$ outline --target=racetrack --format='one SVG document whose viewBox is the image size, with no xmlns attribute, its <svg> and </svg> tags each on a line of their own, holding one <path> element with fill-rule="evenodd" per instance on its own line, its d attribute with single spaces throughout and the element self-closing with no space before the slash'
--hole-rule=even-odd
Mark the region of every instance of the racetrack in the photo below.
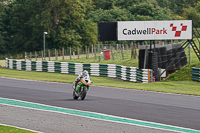
<svg viewBox="0 0 200 133">
<path fill-rule="evenodd" d="M 195 129 L 200 131 L 200 97 L 198 96 L 181 95 L 175 94 L 168 94 L 136 90 L 106 87 L 91 86 L 91 87 L 84 101 L 72 99 L 72 91 L 71 84 L 57 83 L 44 82 L 21 80 L 12 79 L 4 78 L 0 78 L 0 97 L 7 98 L 15 99 L 32 102 L 61 107 L 81 110 L 101 113 L 111 115 L 141 120 L 159 123 L 182 127 Z M 126 124 L 127 129 L 134 128 L 129 125 L 129 128 Z"/>
</svg>

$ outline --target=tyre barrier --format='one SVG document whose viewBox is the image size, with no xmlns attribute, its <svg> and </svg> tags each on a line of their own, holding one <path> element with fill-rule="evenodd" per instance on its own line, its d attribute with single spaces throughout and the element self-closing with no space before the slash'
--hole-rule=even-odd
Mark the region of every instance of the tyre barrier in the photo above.
<svg viewBox="0 0 200 133">
<path fill-rule="evenodd" d="M 192 79 L 193 81 L 197 81 L 200 82 L 200 68 L 192 67 Z"/>
<path fill-rule="evenodd" d="M 156 47 L 155 50 L 152 46 L 152 51 L 153 51 L 157 53 L 157 62 L 158 68 L 160 68 L 165 69 L 166 67 L 167 62 L 171 62 L 174 58 L 175 57 L 171 58 L 174 54 L 177 54 L 177 50 L 181 47 L 181 44 L 165 45 L 167 46 L 157 45 L 156 43 Z M 187 64 L 187 58 L 184 50 L 183 47 L 181 52 L 179 51 L 178 53 L 181 55 L 176 59 L 175 59 L 174 63 L 170 65 L 166 71 L 167 75 L 174 72 Z M 146 46 L 140 46 L 139 49 L 139 68 L 142 69 L 144 68 L 144 61 Z M 148 52 L 147 57 L 147 58 L 151 58 L 146 60 L 146 64 L 145 68 L 153 68 L 152 63 L 153 61 L 151 60 L 152 54 L 150 51 L 150 47 L 147 47 Z"/>
<path fill-rule="evenodd" d="M 56 73 L 71 74 L 76 75 L 80 74 L 83 70 L 87 70 L 91 76 L 95 76 L 106 77 L 114 78 L 126 81 L 128 81 L 140 83 L 148 83 L 153 82 L 153 74 L 152 70 L 148 69 L 141 69 L 134 67 L 129 67 L 121 65 L 107 64 L 87 63 L 89 64 L 79 63 L 60 62 L 48 61 L 29 61 L 15 60 L 6 58 L 6 68 L 19 70 L 32 71 L 49 72 Z"/>
</svg>

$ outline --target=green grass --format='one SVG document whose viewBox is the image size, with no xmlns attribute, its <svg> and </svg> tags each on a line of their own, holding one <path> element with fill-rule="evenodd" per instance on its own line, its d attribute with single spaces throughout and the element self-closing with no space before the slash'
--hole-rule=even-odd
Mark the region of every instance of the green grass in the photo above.
<svg viewBox="0 0 200 133">
<path fill-rule="evenodd" d="M 131 51 L 129 50 L 125 50 L 124 53 L 124 60 L 122 60 L 122 57 L 121 52 L 117 51 L 119 52 L 115 51 L 113 52 L 114 56 L 114 61 L 112 58 L 112 54 L 111 56 L 110 54 L 111 58 L 110 60 L 104 60 L 104 56 L 100 54 L 100 59 L 101 59 L 99 63 L 98 54 L 96 55 L 96 59 L 95 61 L 94 53 L 92 54 L 91 52 L 88 59 L 86 59 L 86 55 L 80 55 L 80 59 L 79 60 L 77 55 L 75 56 L 70 56 L 72 57 L 71 61 L 69 56 L 65 56 L 65 60 L 62 60 L 62 56 L 59 56 L 57 61 L 56 59 L 55 61 L 55 57 L 51 57 L 51 60 L 54 61 L 64 62 L 79 63 L 92 63 L 109 64 L 114 64 L 127 66 L 138 67 L 138 59 L 131 59 Z M 5 65 L 5 60 L 0 60 L 0 66 L 5 67 L 6 63 Z M 41 58 L 37 58 L 38 62 L 39 61 L 43 60 Z M 48 56 L 47 58 L 46 56 L 46 60 L 49 60 Z M 32 57 L 32 61 L 35 61 L 34 57 L 33 59 Z M 18 60 L 25 60 L 23 59 L 15 59 Z"/>
<path fill-rule="evenodd" d="M 192 48 L 191 49 L 191 64 L 189 64 L 189 55 L 188 57 L 189 51 L 187 47 L 185 50 L 186 56 L 187 54 L 188 65 L 187 65 L 179 70 L 175 73 L 168 77 L 165 81 L 191 81 L 192 75 L 191 71 L 192 71 L 191 67 L 195 67 L 200 68 L 200 62 Z"/>
<path fill-rule="evenodd" d="M 191 81 L 191 67 L 199 67 L 200 69 L 200 63 L 197 57 L 192 48 L 191 49 L 191 64 L 186 66 L 170 76 L 164 81 L 160 82 L 145 84 L 135 83 L 108 78 L 102 77 L 91 77 L 94 82 L 93 86 L 94 85 L 103 86 L 118 87 L 122 88 L 135 89 L 153 91 L 171 93 L 176 93 L 194 95 L 200 95 L 200 83 Z M 7 77 L 23 79 L 47 81 L 54 82 L 73 83 L 76 78 L 76 75 L 62 74 L 57 73 L 35 72 L 20 71 L 1 68 L 0 69 L 0 76 L 3 77 Z M 77 56 L 72 56 L 72 60 L 68 59 L 62 60 L 57 60 L 60 61 L 70 62 L 77 63 L 91 63 L 112 64 L 116 64 L 120 65 L 137 67 L 138 65 L 138 59 L 131 59 L 130 56 L 130 51 L 124 51 L 125 60 L 122 60 L 121 53 L 115 51 L 114 55 L 115 59 L 114 62 L 111 57 L 111 60 L 104 60 L 103 55 L 101 55 L 101 60 L 99 63 L 98 58 L 98 54 L 96 60 L 94 60 L 94 55 L 90 54 L 89 59 L 87 59 L 83 54 L 80 59 L 77 59 Z M 185 49 L 186 55 L 188 55 L 188 49 L 189 48 Z M 4 63 L 6 61 L 2 61 L 0 62 Z M 58 59 L 62 59 L 61 57 Z"/>
<path fill-rule="evenodd" d="M 99 63 L 98 55 L 97 53 L 96 59 L 95 61 L 94 54 L 90 54 L 89 58 L 87 60 L 85 56 L 82 56 L 79 60 L 78 57 L 72 57 L 72 60 L 68 59 L 70 58 L 63 60 L 57 60 L 60 62 L 65 62 L 80 63 L 93 63 L 108 64 L 114 64 L 127 66 L 138 67 L 138 59 L 131 59 L 131 52 L 129 49 L 128 51 L 124 51 L 124 60 L 122 60 L 122 56 L 120 52 L 116 52 L 116 51 L 112 54 L 114 54 L 114 60 L 112 59 L 112 55 L 110 55 L 111 59 L 109 60 L 104 60 L 104 56 L 102 55 L 100 55 L 100 61 Z"/>
<path fill-rule="evenodd" d="M 91 76 L 91 78 L 93 81 L 94 82 L 93 85 L 102 86 L 117 87 L 121 88 L 134 89 L 142 90 L 153 91 L 169 93 L 175 93 L 193 95 L 200 95 L 200 84 L 199 82 L 187 81 L 174 81 L 166 82 L 168 81 L 162 82 L 158 82 L 146 84 L 138 83 L 134 83 L 126 81 L 117 80 L 112 78 L 100 77 Z M 73 83 L 77 76 L 75 75 L 64 74 L 56 73 L 39 72 L 29 71 L 9 70 L 11 69 L 0 68 L 0 77 L 8 77 L 22 79 L 34 80 L 43 81 L 56 82 L 69 83 Z"/>
<path fill-rule="evenodd" d="M 8 126 L 0 125 L 0 133 L 34 133 L 32 131 L 28 131 L 26 130 L 20 129 L 13 127 Z"/>
<path fill-rule="evenodd" d="M 190 67 L 195 67 L 200 68 L 200 62 L 196 64 L 191 64 L 184 67 L 180 69 L 180 70 L 168 77 L 165 81 L 191 81 L 192 77 L 192 72 L 191 74 L 192 68 Z"/>
</svg>

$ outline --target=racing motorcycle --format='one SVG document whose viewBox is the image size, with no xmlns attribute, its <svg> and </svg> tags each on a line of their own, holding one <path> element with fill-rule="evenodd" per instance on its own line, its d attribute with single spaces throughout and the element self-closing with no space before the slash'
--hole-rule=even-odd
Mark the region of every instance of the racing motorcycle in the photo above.
<svg viewBox="0 0 200 133">
<path fill-rule="evenodd" d="M 84 100 L 86 96 L 88 89 L 89 91 L 89 85 L 90 87 L 91 83 L 93 83 L 90 79 L 90 77 L 89 76 L 85 76 L 82 78 L 81 79 L 77 84 L 76 89 L 75 87 L 75 83 L 74 83 L 72 88 L 74 89 L 73 94 L 73 99 L 78 99 L 80 96 L 81 100 Z"/>
</svg>

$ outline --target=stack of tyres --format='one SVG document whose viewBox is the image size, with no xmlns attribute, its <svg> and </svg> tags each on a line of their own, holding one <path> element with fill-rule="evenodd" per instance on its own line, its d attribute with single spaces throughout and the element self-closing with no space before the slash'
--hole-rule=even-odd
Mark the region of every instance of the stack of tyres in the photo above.
<svg viewBox="0 0 200 133">
<path fill-rule="evenodd" d="M 47 70 L 48 66 L 48 62 L 46 61 L 42 61 L 42 71 L 44 72 L 48 72 L 48 68 Z"/>
<path fill-rule="evenodd" d="M 68 63 L 68 73 L 71 74 L 75 75 L 75 63 Z"/>
<path fill-rule="evenodd" d="M 24 61 L 20 62 L 22 63 L 21 70 L 26 70 L 26 62 Z"/>
<path fill-rule="evenodd" d="M 181 66 L 183 66 L 187 65 L 187 58 L 185 52 L 183 51 L 181 55 L 181 59 L 180 64 L 181 62 Z"/>
<path fill-rule="evenodd" d="M 161 68 L 162 64 L 162 60 L 161 55 L 160 48 L 156 48 L 155 51 L 156 53 L 157 51 L 157 55 L 158 67 Z"/>
<path fill-rule="evenodd" d="M 158 57 L 157 58 L 158 64 L 158 68 L 166 69 L 165 68 L 168 66 L 168 67 L 167 72 L 166 70 L 167 74 L 169 74 L 175 72 L 176 70 L 181 68 L 181 67 L 186 65 L 187 63 L 187 58 L 185 54 L 183 47 L 181 51 L 180 50 L 180 48 L 182 44 L 174 44 L 172 45 L 161 46 L 159 47 L 157 46 L 155 50 L 152 47 L 152 52 L 154 51 L 157 52 Z M 139 51 L 139 68 L 142 69 L 144 68 L 144 62 L 145 52 L 145 48 L 143 45 Z M 151 54 L 150 49 L 148 49 L 148 56 L 146 62 L 146 68 L 152 69 L 152 61 L 153 63 L 152 57 L 152 53 Z M 175 59 L 176 60 L 173 59 L 179 54 L 180 56 Z M 173 62 L 169 67 L 168 65 L 172 62 L 174 60 L 175 61 Z M 181 52 L 178 52 L 176 51 L 180 51 Z"/>
<path fill-rule="evenodd" d="M 175 69 L 180 69 L 181 67 L 180 61 L 181 55 L 181 54 L 180 53 L 182 52 L 177 52 L 178 51 L 177 47 L 176 49 L 173 49 L 173 54 L 175 54 L 180 55 L 177 59 L 176 58 L 174 63 L 175 65 Z"/>
<path fill-rule="evenodd" d="M 167 51 L 167 60 L 170 60 L 167 62 L 172 62 L 173 58 L 171 58 L 173 55 L 173 51 L 171 50 L 173 49 Z M 168 71 L 172 71 L 175 70 L 175 65 L 173 63 L 170 67 L 169 65 Z M 166 67 L 165 65 L 164 67 Z"/>
<path fill-rule="evenodd" d="M 54 70 L 56 73 L 60 73 L 61 71 L 61 62 L 55 62 L 54 65 Z"/>
<path fill-rule="evenodd" d="M 200 82 L 200 68 L 192 67 L 192 79 L 193 81 L 197 81 Z"/>
<path fill-rule="evenodd" d="M 145 49 L 140 49 L 139 52 L 139 68 L 142 69 L 143 69 L 144 65 L 144 61 L 145 53 Z"/>
<path fill-rule="evenodd" d="M 36 61 L 32 61 L 31 63 L 32 71 L 36 71 Z"/>
<path fill-rule="evenodd" d="M 121 79 L 121 66 L 120 65 L 116 65 L 116 78 Z"/>
<path fill-rule="evenodd" d="M 91 72 L 90 68 L 91 64 L 87 63 L 89 64 L 83 64 L 83 70 L 87 70 L 90 75 L 91 73 Z"/>
<path fill-rule="evenodd" d="M 164 65 L 167 61 L 167 56 L 166 47 L 162 47 L 160 48 L 161 58 L 161 64 L 162 64 L 160 68 L 164 68 Z"/>
<path fill-rule="evenodd" d="M 16 62 L 18 61 L 14 60 L 13 61 L 13 69 L 17 69 L 17 67 L 15 66 L 17 66 Z"/>
<path fill-rule="evenodd" d="M 100 76 L 105 77 L 109 76 L 108 75 L 108 65 L 106 64 L 99 64 L 100 74 Z"/>
<path fill-rule="evenodd" d="M 153 57 L 153 53 L 149 52 L 148 55 L 147 61 L 146 68 L 151 69 L 153 68 L 153 62 L 152 64 Z"/>
</svg>

